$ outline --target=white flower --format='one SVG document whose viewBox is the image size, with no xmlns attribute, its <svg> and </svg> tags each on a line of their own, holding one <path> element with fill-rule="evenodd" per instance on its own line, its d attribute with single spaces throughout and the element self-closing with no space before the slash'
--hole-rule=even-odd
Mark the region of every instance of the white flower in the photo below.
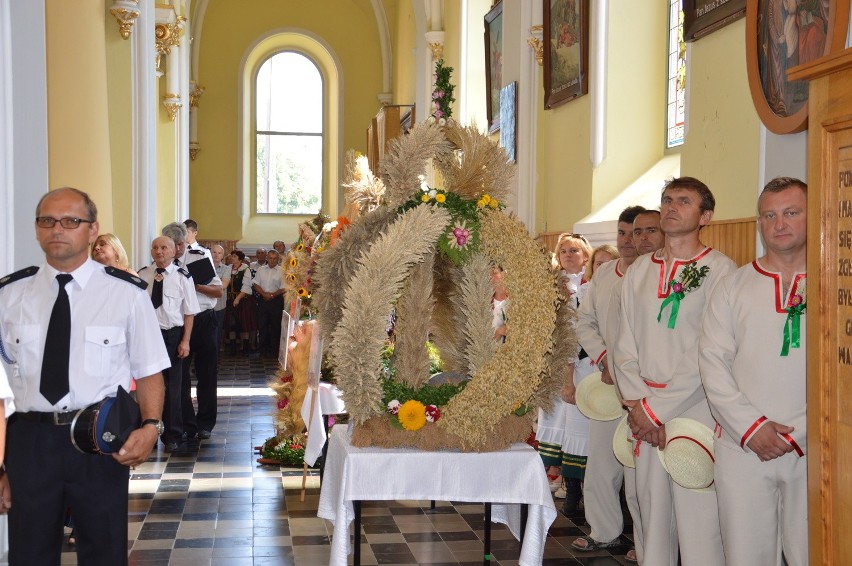
<svg viewBox="0 0 852 566">
<path fill-rule="evenodd" d="M 397 415 L 400 409 L 401 404 L 396 398 L 387 403 L 388 408 L 388 412 L 393 415 Z"/>
<path fill-rule="evenodd" d="M 431 198 L 435 198 L 436 194 L 437 196 L 437 191 L 436 189 L 432 189 L 428 191 L 428 196 Z"/>
</svg>

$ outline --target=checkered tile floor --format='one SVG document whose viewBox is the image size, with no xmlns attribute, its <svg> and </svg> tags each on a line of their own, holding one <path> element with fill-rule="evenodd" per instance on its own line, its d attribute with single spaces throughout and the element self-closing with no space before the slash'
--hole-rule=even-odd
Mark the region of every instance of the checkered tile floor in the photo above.
<svg viewBox="0 0 852 566">
<path fill-rule="evenodd" d="M 258 465 L 254 448 L 274 433 L 272 422 L 274 406 L 265 382 L 276 370 L 276 360 L 224 356 L 220 362 L 218 422 L 212 438 L 191 446 L 182 454 L 166 454 L 160 445 L 148 462 L 135 470 L 130 480 L 129 527 L 130 565 L 228 565 L 318 566 L 328 563 L 332 524 L 316 517 L 320 477 L 313 473 L 308 479 L 305 501 L 300 501 L 302 471 Z M 483 519 L 481 505 L 438 503 L 433 511 L 428 501 L 365 502 L 363 506 L 362 565 L 390 564 L 483 565 L 482 539 Z M 575 537 L 588 532 L 580 513 L 570 520 L 560 514 L 548 533 L 544 565 L 572 565 L 617 566 L 624 563 L 629 541 L 609 552 L 578 553 L 569 546 Z M 492 524 L 492 565 L 516 565 L 520 547 L 504 525 Z M 76 564 L 74 548 L 66 546 L 61 563 Z"/>
</svg>

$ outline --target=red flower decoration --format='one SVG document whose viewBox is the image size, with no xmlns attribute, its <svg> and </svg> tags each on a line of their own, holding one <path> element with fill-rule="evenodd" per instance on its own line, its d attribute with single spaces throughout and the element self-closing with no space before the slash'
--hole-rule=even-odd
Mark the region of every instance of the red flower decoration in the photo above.
<svg viewBox="0 0 852 566">
<path fill-rule="evenodd" d="M 289 406 L 289 399 L 279 399 L 277 403 L 277 409 L 282 410 Z"/>
<path fill-rule="evenodd" d="M 427 422 L 435 422 L 441 418 L 441 412 L 438 406 L 432 405 L 428 405 L 425 409 L 426 417 Z"/>
</svg>

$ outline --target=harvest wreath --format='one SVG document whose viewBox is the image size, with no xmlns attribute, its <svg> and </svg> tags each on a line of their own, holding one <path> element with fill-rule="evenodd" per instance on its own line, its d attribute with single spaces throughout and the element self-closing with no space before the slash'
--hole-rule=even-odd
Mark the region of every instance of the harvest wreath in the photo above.
<svg viewBox="0 0 852 566">
<path fill-rule="evenodd" d="M 317 316 L 335 368 L 338 385 L 354 426 L 352 441 L 357 446 L 413 446 L 425 449 L 495 450 L 528 438 L 535 408 L 549 405 L 577 349 L 572 327 L 573 310 L 565 303 L 547 257 L 520 222 L 503 212 L 501 204 L 514 171 L 504 151 L 474 128 L 426 123 L 413 128 L 407 136 L 394 140 L 381 166 L 385 189 L 380 207 L 356 219 L 336 245 L 319 257 L 314 275 Z M 493 338 L 490 273 L 493 265 L 501 266 L 510 300 L 506 341 L 498 347 Z M 459 384 L 442 406 L 422 402 L 423 392 L 447 381 Z M 393 373 L 383 372 L 382 353 L 387 341 L 387 326 L 395 316 Z M 446 373 L 429 378 L 430 361 L 426 343 L 430 337 L 438 349 Z M 423 179 L 432 160 L 444 181 L 444 189 L 430 188 Z M 402 389 L 409 398 L 398 398 Z"/>
</svg>

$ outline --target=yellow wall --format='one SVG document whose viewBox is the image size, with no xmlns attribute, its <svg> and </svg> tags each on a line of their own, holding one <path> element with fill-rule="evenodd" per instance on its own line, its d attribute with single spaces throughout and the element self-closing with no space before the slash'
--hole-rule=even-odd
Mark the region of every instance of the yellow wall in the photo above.
<svg viewBox="0 0 852 566">
<path fill-rule="evenodd" d="M 590 163 L 591 96 L 584 96 L 551 110 L 540 110 L 539 117 L 537 168 L 539 177 L 536 232 L 567 230 L 577 221 L 607 203 L 645 172 L 665 154 L 665 118 L 667 23 L 665 4 L 631 2 L 609 12 L 606 157 L 596 169 Z M 697 177 L 708 184 L 717 198 L 716 219 L 752 216 L 755 207 L 759 152 L 759 121 L 751 101 L 746 73 L 744 20 L 740 20 L 690 45 L 687 133 L 684 146 L 670 151 L 681 154 L 681 174 Z"/>
<path fill-rule="evenodd" d="M 454 69 L 450 79 L 453 85 L 457 85 L 453 96 L 457 99 L 452 105 L 453 117 L 458 119 L 459 97 L 459 74 L 461 55 L 460 51 L 461 27 L 461 9 L 459 0 L 445 0 L 444 5 L 444 20 L 445 40 L 443 55 L 445 65 Z"/>
<path fill-rule="evenodd" d="M 105 29 L 106 47 L 107 86 L 112 190 L 113 225 L 111 230 L 120 240 L 131 258 L 132 256 L 132 174 L 132 94 L 131 57 L 131 41 L 122 39 L 115 25 L 109 25 L 111 16 L 105 7 L 104 12 L 108 24 Z M 107 232 L 106 226 L 102 226 L 101 231 Z"/>
<path fill-rule="evenodd" d="M 72 186 L 90 194 L 99 209 L 99 219 L 102 231 L 111 231 L 113 227 L 112 186 L 110 160 L 110 133 L 106 109 L 108 105 L 105 24 L 106 20 L 102 2 L 86 0 L 74 3 L 53 1 L 45 3 L 46 33 L 49 188 Z"/>
<path fill-rule="evenodd" d="M 354 148 L 366 153 L 366 128 L 379 106 L 377 96 L 382 90 L 381 53 L 373 9 L 370 0 L 317 0 L 310 2 L 282 2 L 275 0 L 258 0 L 250 4 L 237 0 L 210 2 L 205 17 L 200 56 L 199 81 L 207 88 L 200 104 L 198 135 L 201 151 L 190 167 L 191 190 L 190 205 L 199 223 L 207 226 L 206 237 L 229 239 L 252 239 L 252 243 L 270 242 L 276 239 L 295 240 L 297 223 L 309 217 L 278 216 L 257 222 L 258 231 L 246 235 L 243 220 L 234 211 L 240 197 L 238 192 L 241 180 L 238 175 L 239 103 L 241 62 L 253 45 L 272 31 L 288 29 L 304 30 L 322 39 L 340 63 L 342 110 L 342 149 Z M 327 178 L 325 199 L 338 190 L 338 178 Z M 335 145 L 332 157 L 341 160 Z M 339 213 L 336 209 L 324 211 L 333 215 Z"/>
<path fill-rule="evenodd" d="M 416 69 L 414 52 L 416 45 L 416 25 L 414 13 L 410 2 L 403 1 L 399 4 L 395 27 L 392 22 L 388 22 L 395 30 L 392 34 L 395 38 L 393 49 L 393 72 L 394 104 L 415 104 L 416 79 L 415 75 Z M 418 119 L 422 119 L 422 110 L 418 109 L 417 114 Z"/>
<path fill-rule="evenodd" d="M 748 84 L 744 44 L 746 20 L 742 19 L 692 44 L 688 105 L 689 119 L 688 131 L 681 155 L 681 174 L 697 177 L 705 182 L 715 194 L 717 204 L 714 219 L 727 219 L 754 216 L 756 208 L 756 190 L 759 174 L 760 122 L 753 105 Z"/>
<path fill-rule="evenodd" d="M 162 103 L 162 97 L 166 92 L 166 77 L 164 76 L 158 80 L 157 109 L 156 153 L 157 157 L 157 205 L 156 224 L 158 228 L 173 222 L 183 222 L 184 218 L 177 218 L 176 199 L 177 191 L 176 174 L 176 134 L 177 122 L 170 121 L 166 110 Z"/>
</svg>

